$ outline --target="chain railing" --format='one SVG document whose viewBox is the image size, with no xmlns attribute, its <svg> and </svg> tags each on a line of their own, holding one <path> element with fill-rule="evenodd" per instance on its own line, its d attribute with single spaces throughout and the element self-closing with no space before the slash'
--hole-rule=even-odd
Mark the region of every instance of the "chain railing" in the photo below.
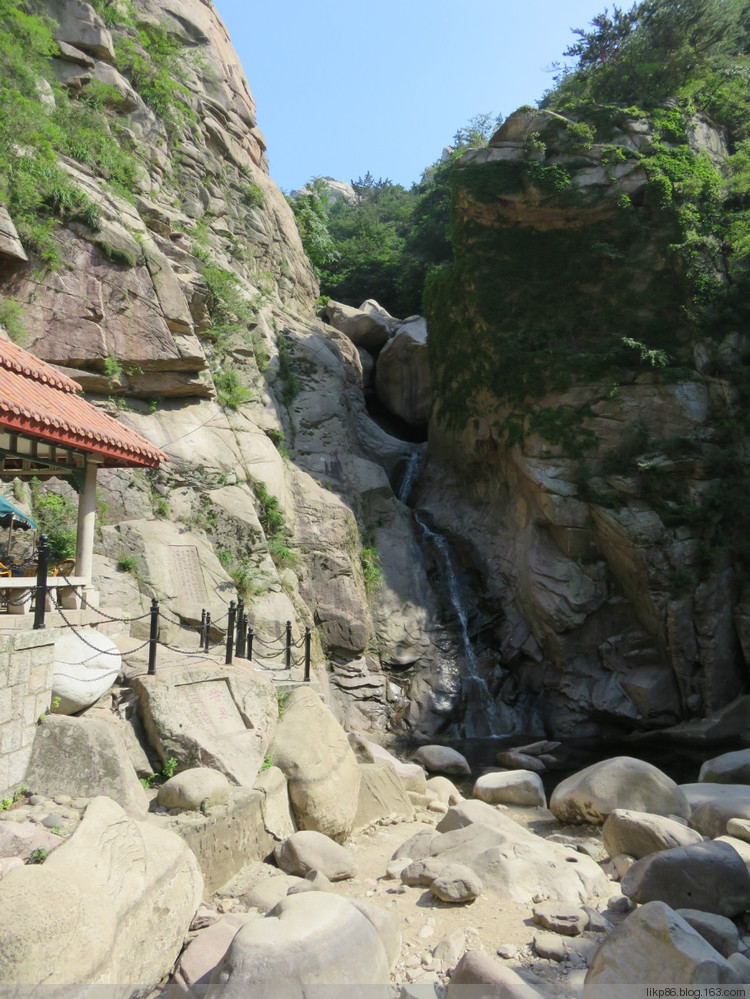
<svg viewBox="0 0 750 999">
<path fill-rule="evenodd" d="M 81 605 L 100 616 L 105 622 L 129 624 L 150 619 L 149 638 L 134 649 L 127 651 L 131 655 L 148 647 L 148 675 L 156 673 L 157 649 L 159 645 L 174 653 L 192 656 L 211 653 L 211 629 L 227 619 L 226 636 L 213 643 L 213 649 L 224 648 L 225 665 L 231 665 L 235 656 L 252 661 L 259 649 L 264 660 L 284 658 L 285 669 L 290 672 L 293 668 L 304 667 L 304 682 L 310 681 L 311 647 L 311 628 L 306 626 L 304 635 L 297 641 L 293 641 L 291 621 L 287 621 L 284 631 L 274 638 L 266 639 L 257 634 L 249 622 L 246 608 L 242 597 L 230 602 L 227 612 L 217 619 L 212 619 L 209 609 L 202 608 L 200 626 L 186 626 L 179 614 L 161 605 L 157 597 L 153 597 L 149 611 L 135 617 L 115 617 L 104 612 L 90 603 L 81 595 Z M 49 552 L 46 536 L 41 536 L 38 551 L 39 559 L 35 586 L 17 601 L 5 600 L 9 604 L 24 604 L 34 600 L 34 630 L 45 629 L 45 614 L 48 590 L 47 579 Z M 162 616 L 166 622 L 197 632 L 199 640 L 198 649 L 181 648 L 159 640 L 160 620 Z M 86 645 L 102 655 L 120 655 L 120 651 L 99 649 L 81 634 L 74 623 L 69 620 L 60 606 L 54 608 L 62 619 L 64 627 L 68 628 Z M 59 573 L 58 578 L 73 591 L 77 588 L 77 584 L 63 573 Z M 303 649 L 301 657 L 295 657 L 292 650 Z"/>
</svg>

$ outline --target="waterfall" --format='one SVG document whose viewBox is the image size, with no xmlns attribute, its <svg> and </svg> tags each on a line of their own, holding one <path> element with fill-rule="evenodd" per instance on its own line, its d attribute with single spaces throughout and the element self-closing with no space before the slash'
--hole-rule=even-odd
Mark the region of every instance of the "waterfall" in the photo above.
<svg viewBox="0 0 750 999">
<path fill-rule="evenodd" d="M 415 480 L 419 472 L 421 460 L 421 454 L 420 450 L 414 450 L 410 455 L 404 475 L 400 485 L 397 497 L 400 502 L 407 505 Z"/>
<path fill-rule="evenodd" d="M 449 598 L 460 623 L 466 664 L 466 673 L 462 677 L 462 693 L 466 708 L 465 715 L 465 728 L 469 730 L 471 735 L 479 735 L 481 728 L 488 729 L 488 735 L 500 735 L 500 722 L 494 701 L 491 696 L 486 682 L 479 672 L 476 654 L 469 634 L 468 613 L 463 601 L 458 579 L 455 571 L 446 539 L 428 527 L 416 511 L 414 517 L 424 536 L 437 550 L 448 585 Z"/>
</svg>

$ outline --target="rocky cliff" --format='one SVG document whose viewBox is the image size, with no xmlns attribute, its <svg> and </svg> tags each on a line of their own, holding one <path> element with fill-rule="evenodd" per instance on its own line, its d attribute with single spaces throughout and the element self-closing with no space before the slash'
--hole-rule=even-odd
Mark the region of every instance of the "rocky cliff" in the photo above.
<svg viewBox="0 0 750 999">
<path fill-rule="evenodd" d="M 466 153 L 454 174 L 455 265 L 431 287 L 430 331 L 439 405 L 430 440 L 434 466 L 419 498 L 443 529 L 455 529 L 505 620 L 497 635 L 508 688 L 540 714 L 548 730 L 585 732 L 659 726 L 718 709 L 747 688 L 748 675 L 747 559 L 741 526 L 748 471 L 743 418 L 747 354 L 746 319 L 733 303 L 734 283 L 722 253 L 715 215 L 711 241 L 699 227 L 709 181 L 728 154 L 725 137 L 707 123 L 671 107 L 650 117 L 614 108 L 589 108 L 589 117 L 576 120 L 528 108 L 510 117 L 485 148 Z M 684 233 L 689 205 L 693 232 Z"/>
<path fill-rule="evenodd" d="M 18 28 L 35 41 L 50 28 L 53 39 L 38 44 L 22 100 L 34 124 L 7 153 L 16 179 L 24 170 L 38 178 L 40 197 L 31 203 L 15 179 L 5 185 L 1 251 L 1 312 L 9 331 L 35 353 L 74 375 L 89 397 L 160 445 L 171 458 L 156 476 L 117 472 L 100 475 L 98 576 L 103 602 L 134 610 L 156 592 L 173 612 L 163 636 L 175 646 L 195 643 L 189 630 L 205 605 L 219 623 L 237 590 L 245 597 L 258 637 L 271 641 L 292 620 L 295 641 L 311 626 L 314 660 L 353 725 L 384 728 L 389 714 L 404 713 L 413 668 L 439 669 L 432 633 L 438 626 L 435 603 L 405 509 L 396 501 L 389 479 L 409 456 L 410 446 L 384 433 L 367 415 L 362 388 L 362 359 L 350 339 L 313 317 L 317 287 L 286 200 L 270 178 L 253 98 L 217 11 L 207 2 L 115 4 L 52 0 Z M 395 684 L 387 684 L 383 668 L 398 671 Z M 59 195 L 45 186 L 52 175 Z"/>
</svg>

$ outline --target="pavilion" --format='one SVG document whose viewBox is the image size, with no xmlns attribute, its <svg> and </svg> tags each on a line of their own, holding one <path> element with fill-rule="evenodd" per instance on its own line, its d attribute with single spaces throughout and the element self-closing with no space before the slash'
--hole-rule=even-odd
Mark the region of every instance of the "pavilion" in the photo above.
<svg viewBox="0 0 750 999">
<path fill-rule="evenodd" d="M 140 435 L 82 398 L 79 384 L 0 334 L 0 480 L 59 477 L 66 479 L 78 494 L 76 561 L 72 583 L 86 590 L 91 590 L 96 507 L 97 468 L 157 468 L 168 456 Z M 2 579 L 0 586 L 5 587 L 22 581 Z"/>
</svg>

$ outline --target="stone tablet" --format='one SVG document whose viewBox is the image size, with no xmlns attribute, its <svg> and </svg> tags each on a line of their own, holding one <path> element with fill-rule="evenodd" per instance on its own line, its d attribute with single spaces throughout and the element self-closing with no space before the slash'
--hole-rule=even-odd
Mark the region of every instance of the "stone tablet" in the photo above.
<svg viewBox="0 0 750 999">
<path fill-rule="evenodd" d="M 195 727 L 219 736 L 225 736 L 235 732 L 243 732 L 246 727 L 232 697 L 225 679 L 214 679 L 175 684 L 175 693 L 178 699 L 178 707 L 185 715 L 194 720 Z"/>
<path fill-rule="evenodd" d="M 183 600 L 201 606 L 206 606 L 208 602 L 208 595 L 198 553 L 197 547 L 193 545 L 170 545 L 168 549 L 170 569 L 174 580 L 179 583 L 179 592 Z"/>
</svg>

